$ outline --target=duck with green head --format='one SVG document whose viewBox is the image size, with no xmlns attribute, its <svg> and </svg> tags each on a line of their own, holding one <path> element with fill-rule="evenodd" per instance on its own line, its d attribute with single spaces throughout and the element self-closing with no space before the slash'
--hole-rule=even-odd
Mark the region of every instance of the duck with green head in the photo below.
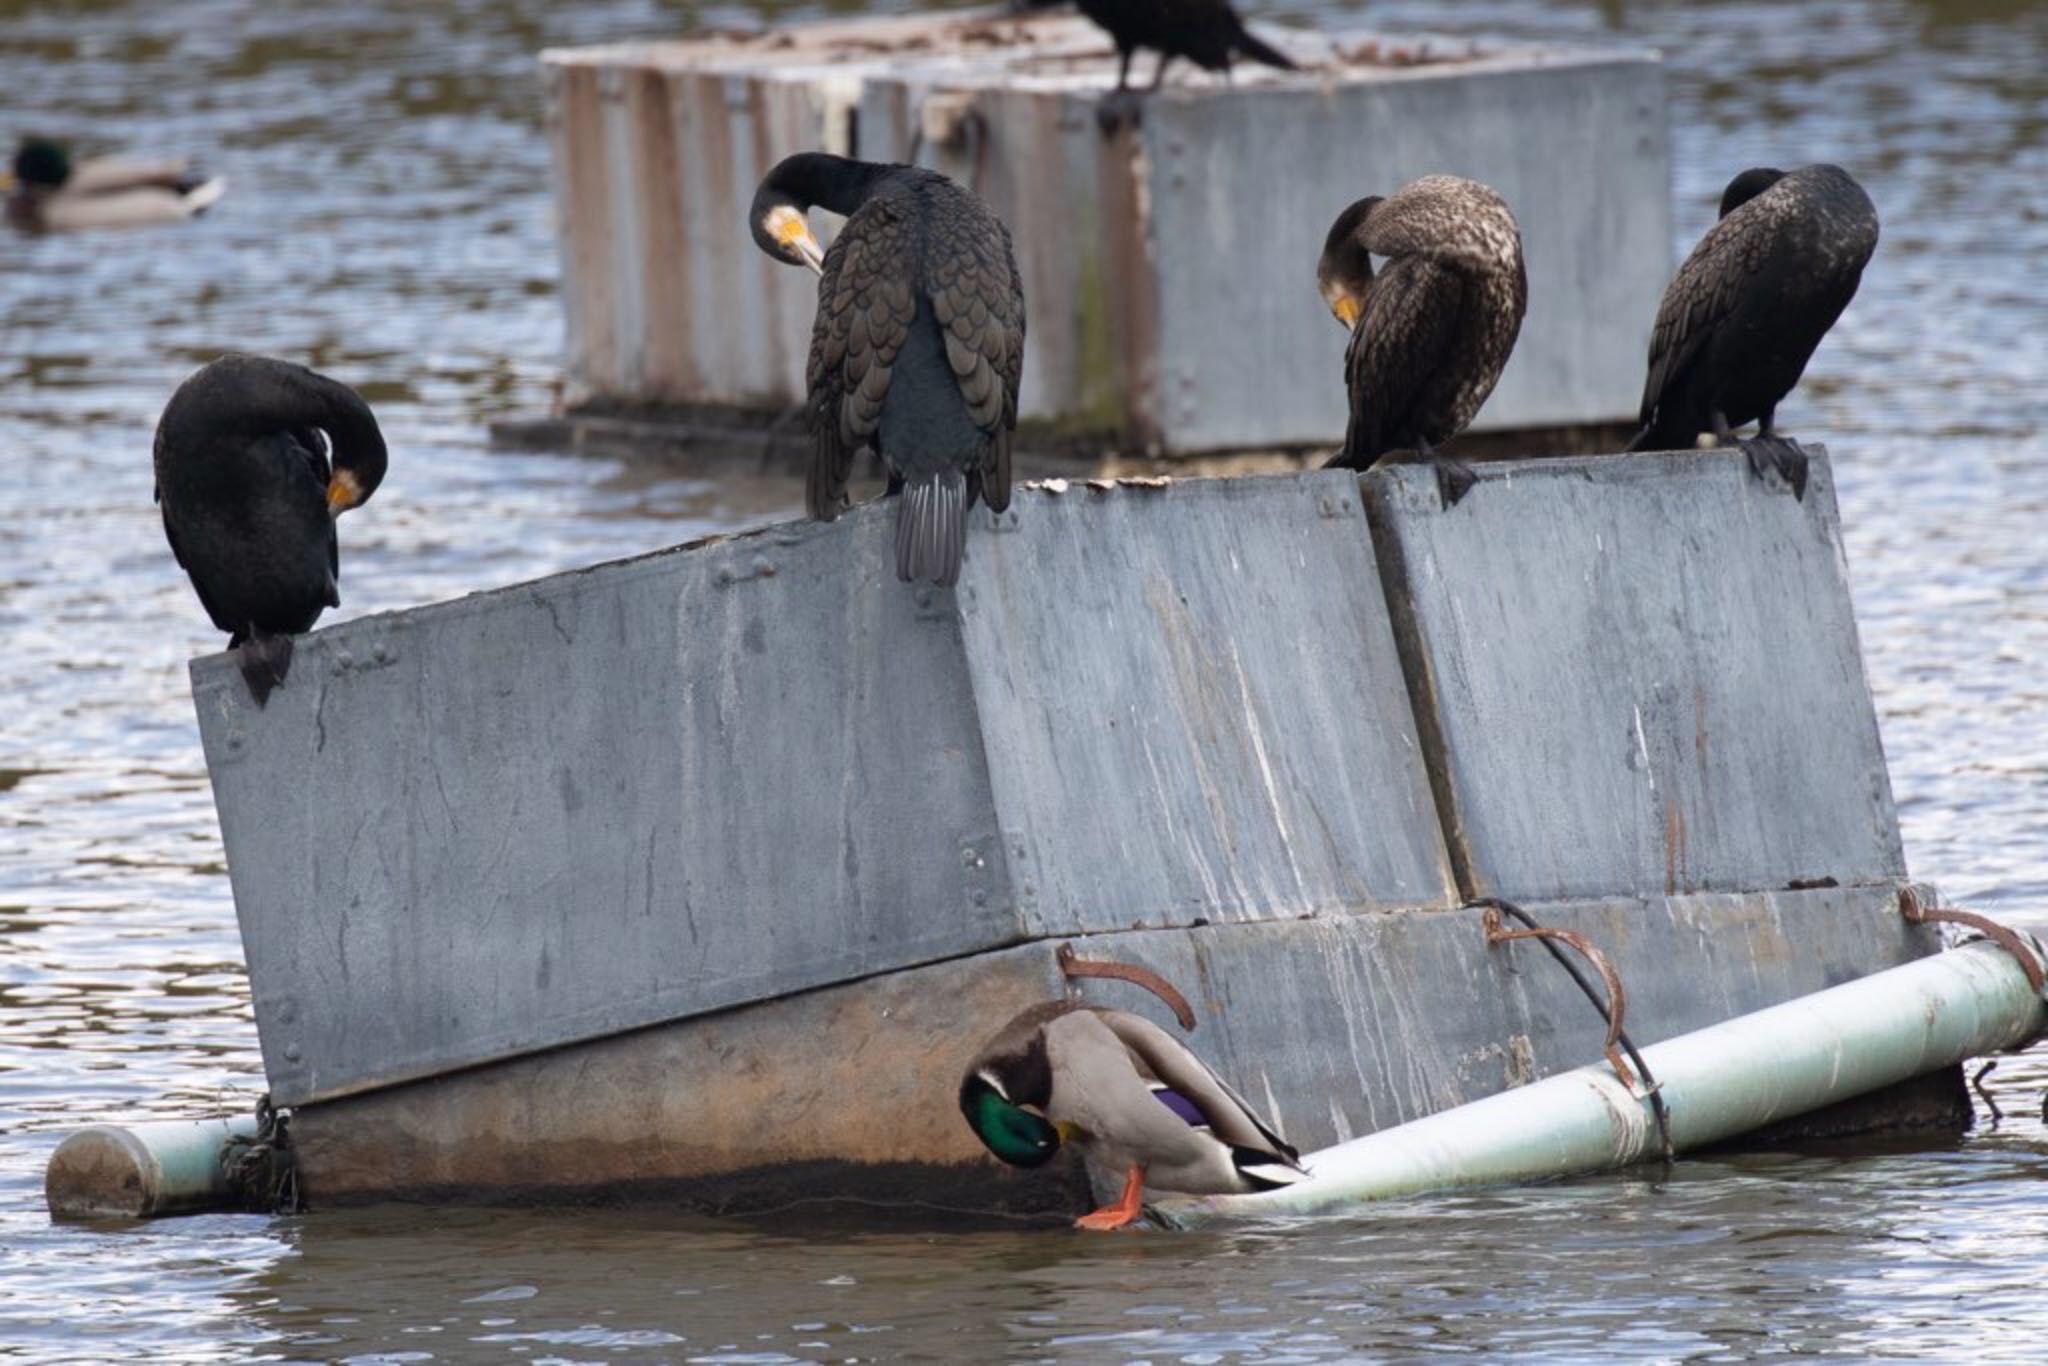
<svg viewBox="0 0 2048 1366">
<path fill-rule="evenodd" d="M 186 160 L 103 157 L 75 161 L 64 146 L 44 137 L 23 138 L 8 171 L 0 171 L 0 190 L 9 222 L 29 231 L 64 231 L 105 227 L 143 226 L 192 218 L 214 203 L 225 192 L 225 178 L 196 174 Z"/>
<path fill-rule="evenodd" d="M 1245 1193 L 1289 1184 L 1305 1176 L 1297 1151 L 1191 1051 L 1163 1029 L 1140 1016 L 1069 1001 L 1052 1001 L 1031 1007 L 1011 1020 L 980 1049 L 962 1077 L 958 1103 L 970 1127 L 994 1156 L 1016 1167 L 1042 1167 L 1069 1141 L 1078 1144 L 1098 1192 L 1122 1185 L 1119 1199 L 1076 1220 L 1077 1227 L 1100 1230 L 1121 1228 L 1140 1218 L 1144 1189 L 1196 1194 Z"/>
</svg>

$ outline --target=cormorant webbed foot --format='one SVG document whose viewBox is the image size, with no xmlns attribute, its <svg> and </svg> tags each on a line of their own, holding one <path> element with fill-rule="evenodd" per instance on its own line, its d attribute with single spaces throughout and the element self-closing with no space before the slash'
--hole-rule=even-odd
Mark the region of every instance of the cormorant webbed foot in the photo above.
<svg viewBox="0 0 2048 1366">
<path fill-rule="evenodd" d="M 285 682 L 292 660 L 294 648 L 293 638 L 286 634 L 253 634 L 235 646 L 239 669 L 259 709 L 264 707 L 271 692 Z"/>
<path fill-rule="evenodd" d="M 1141 126 L 1144 100 L 1144 93 L 1124 86 L 1103 96 L 1097 107 L 1096 116 L 1099 129 L 1106 139 L 1112 139 L 1126 131 L 1135 132 Z"/>
<path fill-rule="evenodd" d="M 1771 434 L 1761 434 L 1738 442 L 1744 453 L 1752 474 L 1769 486 L 1779 481 L 1792 492 L 1796 500 L 1803 501 L 1809 474 L 1809 456 L 1795 440 Z"/>
<path fill-rule="evenodd" d="M 1431 459 L 1435 472 L 1442 505 L 1445 510 L 1455 506 L 1477 482 L 1476 474 L 1469 464 L 1449 456 L 1434 454 Z"/>
</svg>

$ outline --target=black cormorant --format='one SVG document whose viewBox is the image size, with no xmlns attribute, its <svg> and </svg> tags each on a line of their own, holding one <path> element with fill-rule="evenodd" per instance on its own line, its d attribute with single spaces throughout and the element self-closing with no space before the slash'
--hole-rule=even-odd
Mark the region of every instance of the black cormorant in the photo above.
<svg viewBox="0 0 2048 1366">
<path fill-rule="evenodd" d="M 1774 409 L 1795 386 L 1812 354 L 1853 296 L 1879 237 L 1876 208 L 1858 183 L 1839 167 L 1820 163 L 1787 173 L 1769 168 L 1748 169 L 1732 179 L 1721 200 L 1720 217 L 1679 269 L 1662 300 L 1654 327 L 1634 451 L 1692 449 L 1703 435 L 1741 445 L 1758 478 L 1774 469 L 1803 499 L 1808 459 L 1797 443 L 1773 433 Z M 1758 437 L 1738 441 L 1732 430 L 1754 419 L 1759 423 Z"/>
<path fill-rule="evenodd" d="M 1499 194 L 1482 183 L 1435 174 L 1410 183 L 1389 197 L 1363 199 L 1346 208 L 1330 229 L 1318 266 L 1318 282 L 1331 311 L 1352 331 L 1345 364 L 1351 411 L 1343 449 L 1328 465 L 1363 470 L 1397 451 L 1435 460 L 1445 505 L 1457 503 L 1474 479 L 1469 467 L 1432 450 L 1461 431 L 1491 392 L 1515 344 L 1526 305 L 1526 281 L 1517 222 Z M 1369 258 L 1377 254 L 1387 261 L 1376 276 Z"/>
<path fill-rule="evenodd" d="M 240 650 L 240 668 L 259 707 L 287 675 L 292 655 L 291 634 L 308 630 L 327 606 L 339 606 L 336 517 L 370 498 L 387 470 L 386 444 L 370 408 L 351 388 L 297 364 L 260 356 L 227 355 L 205 366 L 178 387 L 160 417 L 154 444 L 156 492 L 170 546 L 215 625 L 230 634 L 229 648 Z"/>
<path fill-rule="evenodd" d="M 1104 128 L 1111 131 L 1126 121 L 1135 122 L 1136 108 L 1127 102 L 1131 60 L 1139 49 L 1152 49 L 1161 55 L 1149 90 L 1159 89 L 1171 61 L 1182 57 L 1209 71 L 1229 72 L 1233 57 L 1242 57 L 1283 70 L 1297 70 L 1296 63 L 1282 52 L 1252 35 L 1228 0 L 1077 0 L 1079 11 L 1111 35 L 1121 59 L 1116 90 L 1104 101 L 1101 117 Z"/>
<path fill-rule="evenodd" d="M 194 173 L 184 159 L 95 158 L 75 163 L 63 146 L 46 138 L 32 137 L 21 140 L 9 174 L 0 174 L 0 190 L 5 192 L 6 218 L 18 227 L 41 231 L 148 225 L 193 217 L 212 204 L 225 190 L 225 180 Z"/>
<path fill-rule="evenodd" d="M 779 261 L 812 266 L 822 276 L 807 371 L 811 455 L 806 504 L 812 517 L 830 521 L 843 508 L 854 456 L 864 447 L 874 448 L 891 470 L 890 492 L 901 492 L 896 542 L 898 577 L 955 583 L 964 550 L 966 513 L 978 496 L 997 512 L 1009 502 L 1011 433 L 1016 424 L 1025 332 L 1024 299 L 1008 230 L 978 197 L 938 173 L 910 166 L 867 163 L 821 153 L 802 153 L 781 161 L 760 184 L 749 215 L 756 244 Z M 821 250 L 803 215 L 814 205 L 847 217 L 829 249 Z"/>
</svg>

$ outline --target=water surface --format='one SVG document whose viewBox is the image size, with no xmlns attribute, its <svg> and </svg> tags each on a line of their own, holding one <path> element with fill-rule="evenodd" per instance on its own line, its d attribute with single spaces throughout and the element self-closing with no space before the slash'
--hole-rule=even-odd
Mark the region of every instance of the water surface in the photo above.
<svg viewBox="0 0 2048 1366">
<path fill-rule="evenodd" d="M 1799 1357 L 2040 1362 L 2048 1336 L 2048 1131 L 2039 1112 L 2048 1064 L 2008 1060 L 1991 1079 L 2008 1117 L 1952 1146 L 1682 1163 L 1668 1182 L 1623 1178 L 1406 1203 L 1315 1228 L 1091 1239 L 1034 1226 L 871 1228 L 794 1213 L 768 1223 L 715 1223 L 653 1212 L 334 1212 L 300 1220 L 218 1216 L 115 1231 L 51 1227 L 41 1210 L 41 1165 L 63 1132 L 95 1119 L 241 1108 L 262 1085 L 254 1026 L 183 665 L 219 642 L 166 553 L 150 499 L 149 432 L 171 387 L 224 346 L 292 355 L 358 382 L 379 408 L 397 459 L 375 503 L 346 522 L 345 617 L 459 594 L 797 511 L 794 482 L 687 479 L 594 460 L 488 452 L 482 423 L 549 404 L 561 329 L 532 52 L 541 47 L 759 20 L 749 12 L 637 0 L 366 0 L 325 6 L 242 0 L 0 0 L 0 139 L 34 126 L 98 147 L 196 149 L 233 181 L 227 201 L 199 226 L 84 238 L 0 237 L 0 1129 L 0 1352 L 26 1360 L 709 1361 L 980 1359 L 1284 1362 L 1458 1354 L 1496 1359 L 1729 1361 Z M 1704 230 L 1724 179 L 1746 164 L 1839 160 L 1865 180 L 1886 222 L 1878 261 L 1781 422 L 1833 448 L 1859 617 L 1913 873 L 1992 914 L 2048 927 L 2048 439 L 2048 342 L 2048 6 L 1982 0 L 1765 0 L 1657 5 L 1376 0 L 1364 13 L 1292 3 L 1267 11 L 1283 19 L 1656 45 L 1670 57 L 1678 252 Z"/>
</svg>

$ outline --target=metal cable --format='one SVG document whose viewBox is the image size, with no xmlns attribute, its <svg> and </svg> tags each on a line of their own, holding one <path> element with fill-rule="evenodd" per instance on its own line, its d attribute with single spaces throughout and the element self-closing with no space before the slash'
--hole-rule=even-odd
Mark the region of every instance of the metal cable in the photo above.
<svg viewBox="0 0 2048 1366">
<path fill-rule="evenodd" d="M 1667 1108 L 1661 1095 L 1660 1086 L 1621 1022 L 1626 1004 L 1619 977 L 1605 957 L 1583 937 L 1573 932 L 1546 928 L 1514 903 L 1493 896 L 1468 903 L 1472 908 L 1487 908 L 1516 920 L 1525 927 L 1526 934 L 1494 928 L 1488 932 L 1489 943 L 1521 938 L 1535 937 L 1571 977 L 1609 1027 L 1607 1054 L 1624 1083 L 1632 1082 L 1627 1070 L 1612 1055 L 1616 1044 L 1633 1064 L 1657 1124 L 1664 1161 L 1669 1164 L 1675 1157 Z M 1607 998 L 1597 991 L 1578 965 L 1560 946 L 1560 939 L 1578 949 L 1597 965 L 1611 993 Z M 1608 1000 L 1612 998 L 1617 1008 L 1610 1010 Z"/>
</svg>

